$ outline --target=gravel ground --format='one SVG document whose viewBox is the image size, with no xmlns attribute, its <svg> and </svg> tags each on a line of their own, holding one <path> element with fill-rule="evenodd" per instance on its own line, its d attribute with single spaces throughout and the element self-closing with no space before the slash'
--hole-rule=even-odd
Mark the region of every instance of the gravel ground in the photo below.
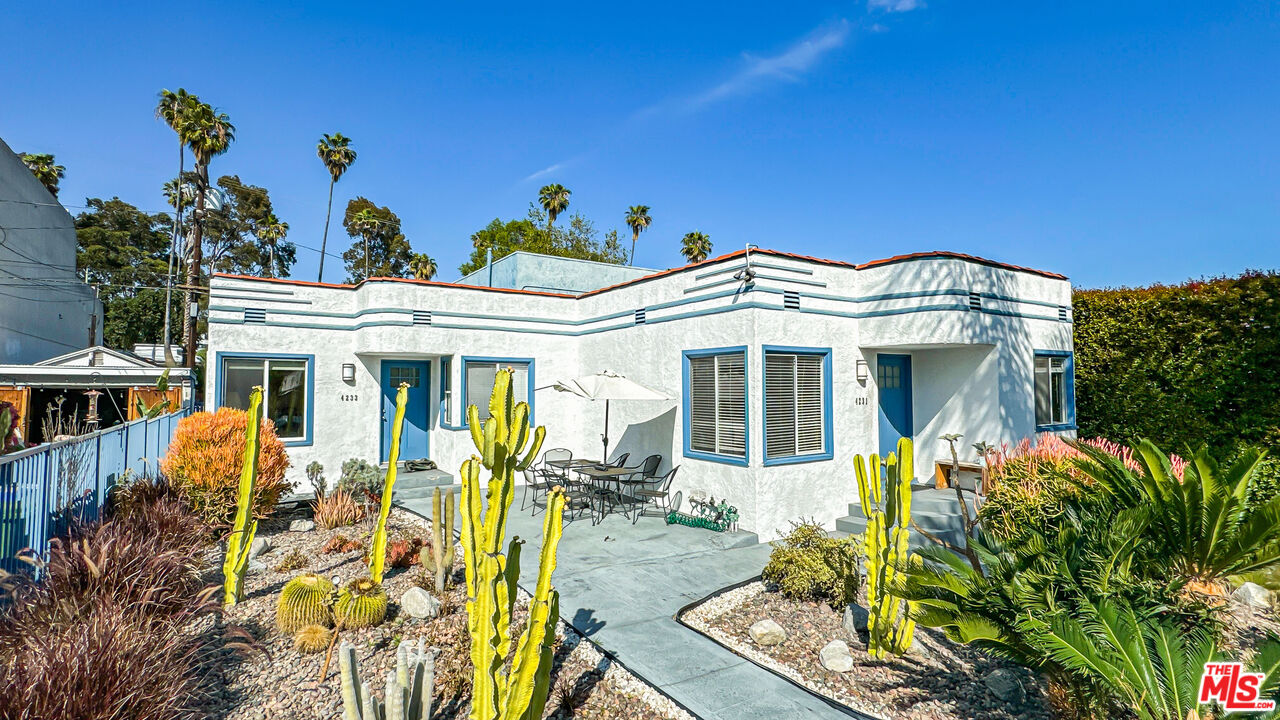
<svg viewBox="0 0 1280 720">
<path fill-rule="evenodd" d="M 229 609 L 222 622 L 244 628 L 254 639 L 259 649 L 249 653 L 227 649 L 215 653 L 209 668 L 217 692 L 211 709 L 215 717 L 231 720 L 282 720 L 341 717 L 340 679 L 336 656 L 323 679 L 319 678 L 325 654 L 303 655 L 293 649 L 291 637 L 281 636 L 274 628 L 275 609 L 280 589 L 293 575 L 312 571 L 345 582 L 368 573 L 361 551 L 323 555 L 320 550 L 334 534 L 359 539 L 367 546 L 371 528 L 363 524 L 329 531 L 288 532 L 289 516 L 261 521 L 258 535 L 268 539 L 273 549 L 258 558 L 264 565 L 246 578 L 246 600 Z M 387 621 L 379 627 L 344 632 L 341 637 L 356 647 L 363 677 L 381 679 L 394 664 L 395 650 L 402 639 L 426 638 L 427 645 L 440 648 L 436 669 L 434 720 L 465 718 L 470 704 L 471 673 L 460 552 L 453 584 L 446 590 L 439 618 L 422 620 L 400 615 L 397 599 L 422 579 L 420 568 L 388 569 L 383 584 L 391 602 Z M 594 718 L 616 720 L 660 718 L 679 720 L 692 718 L 656 690 L 611 661 L 561 621 L 552 674 L 553 686 L 544 718 Z M 388 519 L 389 539 L 430 536 L 428 522 L 396 508 Z M 295 550 L 306 558 L 306 567 L 280 572 L 274 569 Z M 512 628 L 513 641 L 523 629 L 528 596 L 522 593 Z M 220 574 L 221 556 L 211 556 L 211 576 Z M 381 681 L 369 682 L 380 689 Z"/>
<path fill-rule="evenodd" d="M 739 653 L 823 695 L 861 711 L 884 718 L 916 720 L 1048 720 L 1051 716 L 1043 683 L 1025 669 L 947 640 L 943 634 L 918 627 L 914 637 L 924 648 L 924 656 L 912 654 L 888 661 L 876 661 L 867 654 L 865 641 L 843 630 L 841 615 L 826 604 L 792 601 L 768 589 L 759 581 L 714 597 L 684 614 L 682 620 Z M 983 680 L 991 673 L 1003 668 L 1017 673 L 1028 699 L 1020 703 L 1004 703 L 989 692 Z M 832 672 L 820 665 L 819 650 L 836 638 L 847 641 L 854 659 L 854 669 L 845 673 Z M 772 619 L 785 629 L 787 637 L 783 644 L 767 647 L 756 645 L 747 634 L 748 627 L 762 619 Z"/>
</svg>

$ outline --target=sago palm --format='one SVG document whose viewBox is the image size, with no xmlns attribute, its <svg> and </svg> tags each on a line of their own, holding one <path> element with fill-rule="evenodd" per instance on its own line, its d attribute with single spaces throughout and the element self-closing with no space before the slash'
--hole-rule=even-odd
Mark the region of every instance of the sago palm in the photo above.
<svg viewBox="0 0 1280 720">
<path fill-rule="evenodd" d="M 680 252 L 690 264 L 702 262 L 707 259 L 712 249 L 712 244 L 708 235 L 699 231 L 695 231 L 687 234 L 683 237 Z"/>
<path fill-rule="evenodd" d="M 1180 481 L 1175 474 L 1173 461 L 1149 441 L 1143 440 L 1133 450 L 1140 469 L 1130 470 L 1121 458 L 1083 443 L 1076 447 L 1088 457 L 1077 464 L 1083 475 L 1080 497 L 1070 504 L 1084 508 L 1090 503 L 1107 503 L 1119 510 L 1142 514 L 1150 527 L 1145 533 L 1147 556 L 1171 572 L 1174 583 L 1217 582 L 1228 576 L 1264 569 L 1280 561 L 1280 496 L 1261 506 L 1250 506 L 1247 501 L 1250 484 L 1263 454 L 1255 450 L 1246 451 L 1235 463 L 1223 469 L 1202 447 L 1184 467 Z"/>
<path fill-rule="evenodd" d="M 414 278 L 422 280 L 430 280 L 436 275 L 437 269 L 436 262 L 428 255 L 424 253 L 417 253 L 411 259 L 409 265 L 410 270 Z"/>
<path fill-rule="evenodd" d="M 287 235 L 289 228 L 288 223 L 281 221 L 273 214 L 269 214 L 258 227 L 257 234 L 268 246 L 268 260 L 266 267 L 268 277 L 274 278 L 276 273 L 276 267 L 275 252 L 278 242 Z"/>
<path fill-rule="evenodd" d="M 357 155 L 356 151 L 350 147 L 351 139 L 338 132 L 331 135 L 325 133 L 317 144 L 317 153 L 329 172 L 331 179 L 329 190 L 326 220 L 323 234 L 319 269 L 317 282 L 323 282 L 323 271 L 327 241 L 327 234 L 330 223 L 334 185 L 354 162 Z"/>
<path fill-rule="evenodd" d="M 55 163 L 54 155 L 45 153 L 32 154 L 23 152 L 20 156 L 22 161 L 32 173 L 50 193 L 55 199 L 58 195 L 60 181 L 65 175 L 65 167 Z"/>
<path fill-rule="evenodd" d="M 629 263 L 630 265 L 634 265 L 634 255 L 636 242 L 640 233 L 651 225 L 651 218 L 649 214 L 649 207 L 645 205 L 636 205 L 629 208 L 626 214 L 625 219 L 626 223 L 633 233 L 632 246 Z"/>
<path fill-rule="evenodd" d="M 549 184 L 541 188 L 539 192 L 539 201 L 541 205 L 548 214 L 548 226 L 553 225 L 558 215 L 568 208 L 571 191 L 558 183 L 556 184 Z"/>
</svg>

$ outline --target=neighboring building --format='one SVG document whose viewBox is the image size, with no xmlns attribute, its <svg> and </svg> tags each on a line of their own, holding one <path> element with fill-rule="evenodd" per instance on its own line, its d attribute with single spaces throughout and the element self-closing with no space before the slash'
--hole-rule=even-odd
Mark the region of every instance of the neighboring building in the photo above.
<svg viewBox="0 0 1280 720">
<path fill-rule="evenodd" d="M 90 390 L 99 391 L 97 404 L 98 428 L 102 429 L 139 418 L 135 401 L 140 397 L 148 407 L 167 400 L 174 411 L 192 400 L 193 389 L 190 370 L 179 367 L 169 369 L 167 393 L 161 394 L 155 386 L 167 370 L 164 366 L 130 353 L 101 346 L 94 346 L 28 365 L 0 364 L 0 400 L 12 403 L 18 408 L 24 441 L 38 443 L 51 440 L 43 436 L 42 423 L 50 405 L 56 405 L 61 397 L 63 414 L 84 421 L 91 413 Z"/>
<path fill-rule="evenodd" d="M 856 453 L 888 452 L 903 434 L 915 439 L 917 479 L 931 480 L 934 459 L 946 457 L 945 433 L 963 433 L 962 452 L 972 460 L 971 442 L 1011 443 L 1040 431 L 1071 432 L 1074 426 L 1070 283 L 1059 275 L 951 253 L 923 253 L 858 264 L 753 249 L 575 294 L 375 277 L 356 286 L 221 276 L 211 279 L 207 405 L 243 407 L 253 385 L 266 387 L 266 410 L 290 448 L 294 480 L 315 459 L 333 476 L 350 456 L 385 461 L 393 397 L 402 380 L 412 385 L 401 459 L 428 456 L 451 473 L 475 450 L 465 426 L 465 405 L 485 406 L 496 367 L 515 368 L 517 398 L 530 400 L 534 422 L 548 427 L 544 448 L 567 447 L 580 457 L 599 457 L 603 407 L 545 387 L 558 380 L 612 370 L 670 395 L 671 402 L 614 402 L 611 406 L 612 452 L 630 452 L 633 463 L 651 452 L 682 468 L 672 489 L 723 497 L 740 509 L 742 526 L 769 539 L 786 530 L 791 519 L 814 517 L 829 526 L 858 496 L 851 460 Z M 601 275 L 596 263 L 580 263 L 581 284 Z"/>
<path fill-rule="evenodd" d="M 77 240 L 72 218 L 5 143 L 0 139 L 0 364 L 23 364 L 37 362 L 63 353 L 102 343 L 102 307 L 94 291 L 76 275 Z"/>
<path fill-rule="evenodd" d="M 544 255 L 517 250 L 459 279 L 458 284 L 513 289 L 577 294 L 637 279 L 657 272 L 652 269 Z"/>
</svg>

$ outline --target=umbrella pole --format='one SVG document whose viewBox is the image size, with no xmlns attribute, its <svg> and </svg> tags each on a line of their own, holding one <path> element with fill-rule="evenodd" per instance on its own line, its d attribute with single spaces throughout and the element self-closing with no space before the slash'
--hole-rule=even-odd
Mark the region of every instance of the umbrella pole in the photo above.
<svg viewBox="0 0 1280 720">
<path fill-rule="evenodd" d="M 608 463 L 608 450 L 609 440 L 608 436 L 609 416 L 609 400 L 606 398 L 604 425 L 604 434 L 602 435 L 603 445 L 603 451 L 602 462 L 606 464 Z"/>
</svg>

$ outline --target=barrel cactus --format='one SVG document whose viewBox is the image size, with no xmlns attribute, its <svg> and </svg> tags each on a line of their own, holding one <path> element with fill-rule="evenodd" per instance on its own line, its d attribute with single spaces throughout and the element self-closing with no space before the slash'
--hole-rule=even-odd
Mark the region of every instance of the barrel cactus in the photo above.
<svg viewBox="0 0 1280 720">
<path fill-rule="evenodd" d="M 388 598 L 381 585 L 368 577 L 362 577 L 350 582 L 339 591 L 333 614 L 342 628 L 349 629 L 376 626 L 385 620 L 388 607 Z"/>
<path fill-rule="evenodd" d="M 312 654 L 324 651 L 330 644 L 332 637 L 332 633 L 330 629 L 322 625 L 308 625 L 300 629 L 294 637 L 294 650 L 304 654 Z"/>
<path fill-rule="evenodd" d="M 332 626 L 333 620 L 330 608 L 335 587 L 329 579 L 316 574 L 304 573 L 293 578 L 284 587 L 277 602 L 276 624 L 282 634 L 292 634 L 309 625 Z"/>
</svg>

